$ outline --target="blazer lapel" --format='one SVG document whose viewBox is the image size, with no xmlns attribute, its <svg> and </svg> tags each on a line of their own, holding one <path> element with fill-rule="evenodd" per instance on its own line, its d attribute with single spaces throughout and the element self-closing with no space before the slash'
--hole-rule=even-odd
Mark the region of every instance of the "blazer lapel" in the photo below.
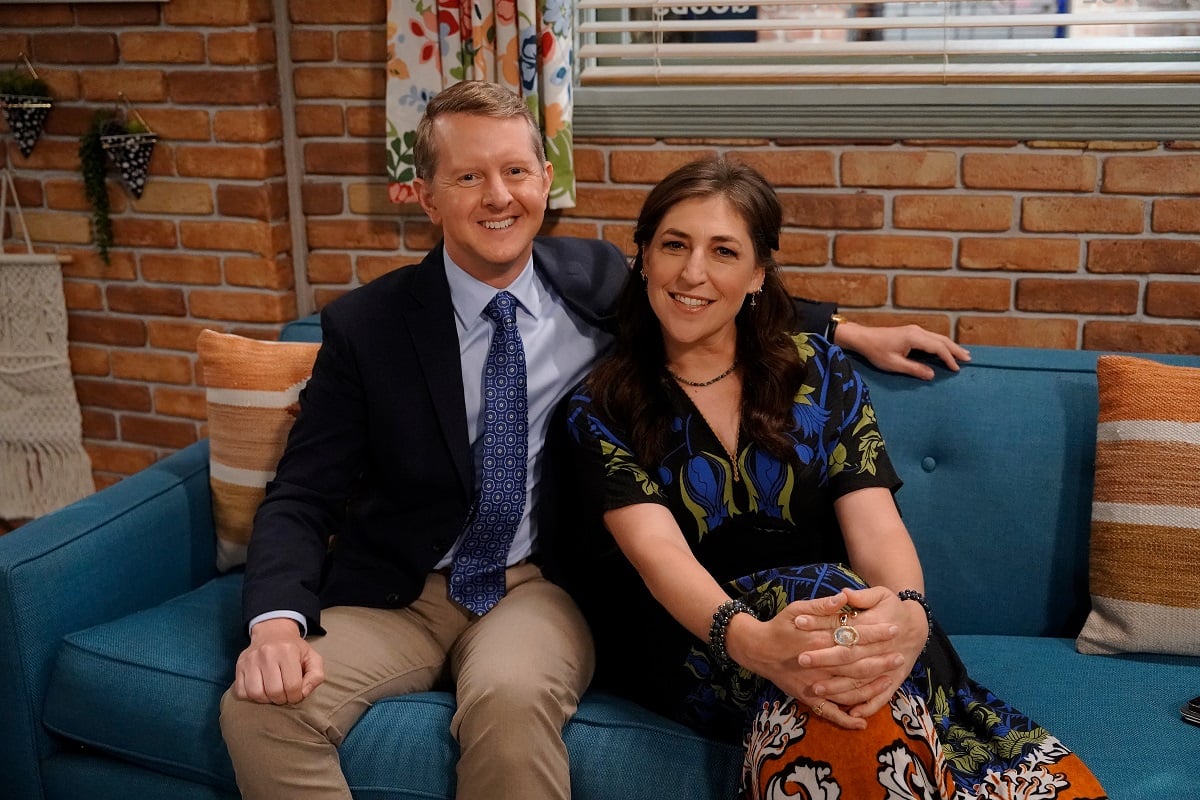
<svg viewBox="0 0 1200 800">
<path fill-rule="evenodd" d="M 459 344 L 448 283 L 445 276 L 442 250 L 440 246 L 433 249 L 420 264 L 410 268 L 417 271 L 403 314 L 435 408 L 439 429 L 450 451 L 464 489 L 470 495 L 474 490 L 474 465 L 467 434 L 466 415 Z"/>
</svg>

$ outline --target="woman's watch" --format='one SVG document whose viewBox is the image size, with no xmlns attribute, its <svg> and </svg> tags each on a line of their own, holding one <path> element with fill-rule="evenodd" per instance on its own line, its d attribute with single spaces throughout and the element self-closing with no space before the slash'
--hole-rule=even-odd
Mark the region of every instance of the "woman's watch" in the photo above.
<svg viewBox="0 0 1200 800">
<path fill-rule="evenodd" d="M 826 337 L 830 342 L 835 343 L 835 333 L 838 325 L 846 321 L 846 319 L 841 313 L 835 313 L 830 316 L 830 320 L 827 329 L 827 333 Z"/>
</svg>

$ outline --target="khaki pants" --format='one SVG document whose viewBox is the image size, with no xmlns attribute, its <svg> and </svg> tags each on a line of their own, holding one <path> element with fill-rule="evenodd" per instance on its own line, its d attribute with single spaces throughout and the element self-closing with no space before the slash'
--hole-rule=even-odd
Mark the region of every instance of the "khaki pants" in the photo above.
<svg viewBox="0 0 1200 800">
<path fill-rule="evenodd" d="M 310 640 L 323 657 L 326 680 L 298 705 L 277 705 L 238 700 L 230 689 L 221 700 L 221 725 L 243 798 L 303 800 L 351 797 L 336 750 L 352 726 L 379 699 L 438 688 L 453 689 L 458 700 L 450 731 L 459 742 L 461 755 L 457 770 L 458 800 L 533 800 L 570 798 L 568 759 L 561 735 L 593 673 L 594 659 L 591 637 L 580 612 L 563 590 L 543 578 L 537 565 L 521 564 L 507 569 L 507 594 L 492 611 L 478 618 L 449 599 L 444 575 L 430 573 L 421 596 L 410 606 L 400 610 L 341 606 L 322 611 L 322 625 L 328 633 Z"/>
</svg>

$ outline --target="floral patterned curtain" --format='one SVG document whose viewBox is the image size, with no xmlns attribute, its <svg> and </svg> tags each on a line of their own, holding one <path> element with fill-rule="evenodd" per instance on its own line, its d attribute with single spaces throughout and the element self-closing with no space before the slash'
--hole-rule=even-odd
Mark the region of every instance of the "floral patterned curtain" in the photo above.
<svg viewBox="0 0 1200 800">
<path fill-rule="evenodd" d="M 543 129 L 548 159 L 555 168 L 549 203 L 551 208 L 571 208 L 576 203 L 571 127 L 573 42 L 571 0 L 440 0 L 388 0 L 387 157 L 390 199 L 395 203 L 414 202 L 412 148 L 415 128 L 428 100 L 437 92 L 461 80 L 486 80 L 505 85 L 524 97 Z"/>
</svg>

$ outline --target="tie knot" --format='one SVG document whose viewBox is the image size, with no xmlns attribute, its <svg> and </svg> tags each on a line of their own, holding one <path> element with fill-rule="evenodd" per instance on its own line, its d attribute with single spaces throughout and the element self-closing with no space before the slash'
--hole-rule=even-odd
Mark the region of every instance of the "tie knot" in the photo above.
<svg viewBox="0 0 1200 800">
<path fill-rule="evenodd" d="M 485 308 L 485 313 L 495 322 L 502 325 L 515 323 L 515 316 L 516 302 L 514 297 L 506 291 L 499 291 Z"/>
</svg>

